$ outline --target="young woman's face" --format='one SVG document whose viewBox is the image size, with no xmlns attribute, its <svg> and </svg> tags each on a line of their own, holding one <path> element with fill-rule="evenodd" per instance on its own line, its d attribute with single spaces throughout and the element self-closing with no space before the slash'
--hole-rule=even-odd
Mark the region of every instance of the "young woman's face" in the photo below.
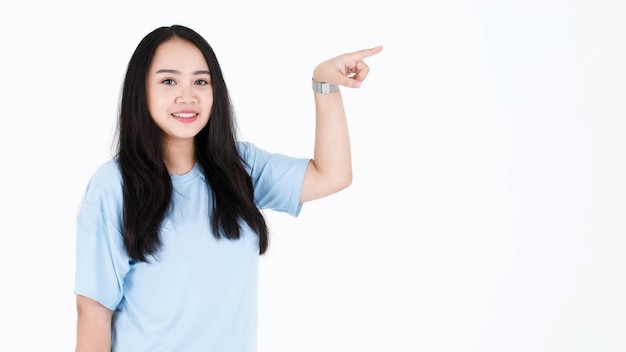
<svg viewBox="0 0 626 352">
<path fill-rule="evenodd" d="M 148 71 L 146 84 L 148 109 L 153 120 L 164 133 L 166 142 L 193 142 L 195 136 L 208 122 L 213 102 L 213 94 L 210 75 L 208 66 L 200 50 L 191 43 L 180 39 L 172 39 L 160 44 L 155 53 L 152 64 Z"/>
</svg>

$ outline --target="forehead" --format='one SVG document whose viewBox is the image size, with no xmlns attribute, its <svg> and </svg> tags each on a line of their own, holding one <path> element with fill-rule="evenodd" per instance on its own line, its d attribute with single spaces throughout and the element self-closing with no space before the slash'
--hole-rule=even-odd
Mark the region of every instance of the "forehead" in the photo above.
<svg viewBox="0 0 626 352">
<path fill-rule="evenodd" d="M 162 43 L 156 49 L 152 62 L 150 71 L 154 72 L 154 71 L 162 69 L 176 69 L 182 71 L 187 71 L 208 70 L 208 66 L 204 57 L 199 49 L 195 45 L 188 41 L 177 38 L 173 38 Z"/>
</svg>

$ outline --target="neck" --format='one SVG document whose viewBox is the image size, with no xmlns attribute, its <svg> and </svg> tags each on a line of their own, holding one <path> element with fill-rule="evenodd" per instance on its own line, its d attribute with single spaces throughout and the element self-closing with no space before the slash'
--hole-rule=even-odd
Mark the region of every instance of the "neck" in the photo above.
<svg viewBox="0 0 626 352">
<path fill-rule="evenodd" d="M 195 164 L 195 152 L 193 140 L 189 141 L 179 141 L 175 142 L 169 141 L 165 142 L 164 149 L 164 161 L 169 173 L 172 175 L 182 175 L 190 171 Z"/>
</svg>

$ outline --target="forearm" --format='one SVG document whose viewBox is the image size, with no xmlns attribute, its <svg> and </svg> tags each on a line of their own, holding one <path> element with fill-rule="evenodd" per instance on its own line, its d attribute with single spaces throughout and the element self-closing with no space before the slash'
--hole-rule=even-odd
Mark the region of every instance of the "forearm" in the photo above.
<svg viewBox="0 0 626 352">
<path fill-rule="evenodd" d="M 351 149 L 347 121 L 341 91 L 338 90 L 329 94 L 314 93 L 315 106 L 316 112 L 314 155 L 312 163 L 319 179 L 316 189 L 311 190 L 311 198 L 319 198 L 334 193 L 350 185 L 352 178 Z"/>
</svg>

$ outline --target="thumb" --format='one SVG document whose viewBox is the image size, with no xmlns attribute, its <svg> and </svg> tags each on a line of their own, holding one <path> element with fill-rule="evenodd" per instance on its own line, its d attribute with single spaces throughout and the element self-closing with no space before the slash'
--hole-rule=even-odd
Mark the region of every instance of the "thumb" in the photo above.
<svg viewBox="0 0 626 352">
<path fill-rule="evenodd" d="M 361 86 L 361 82 L 356 79 L 352 77 L 344 77 L 341 83 L 340 84 L 349 88 L 360 88 Z"/>
</svg>

